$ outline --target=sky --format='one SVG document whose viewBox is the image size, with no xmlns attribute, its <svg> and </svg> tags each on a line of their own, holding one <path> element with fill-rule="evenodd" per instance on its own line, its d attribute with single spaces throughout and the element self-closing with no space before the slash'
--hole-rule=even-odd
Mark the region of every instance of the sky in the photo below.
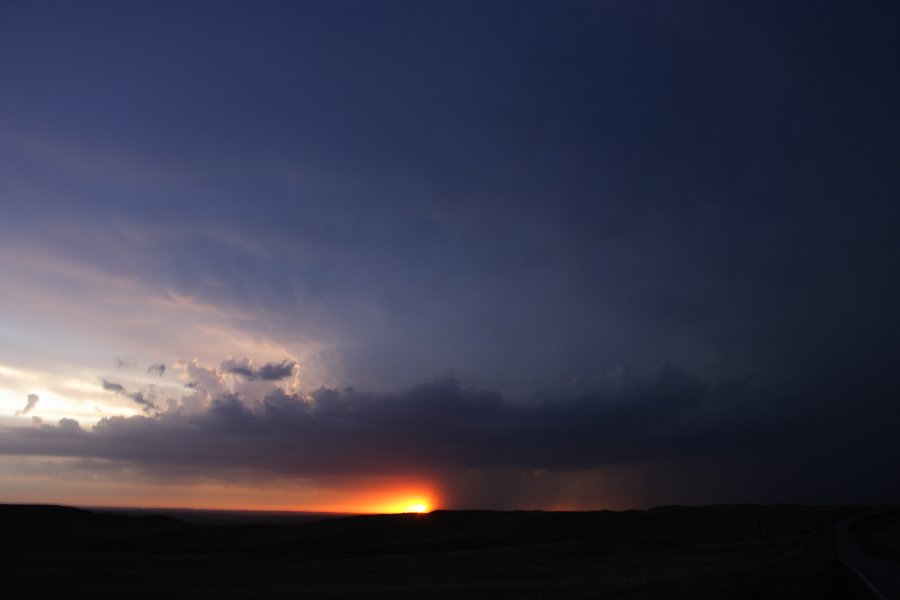
<svg viewBox="0 0 900 600">
<path fill-rule="evenodd" d="M 427 508 L 613 509 L 728 502 L 900 503 L 900 345 L 900 77 L 900 8 L 896 2 L 780 1 L 410 2 L 61 2 L 1 0 L 0 22 L 0 502 L 372 512 Z"/>
</svg>

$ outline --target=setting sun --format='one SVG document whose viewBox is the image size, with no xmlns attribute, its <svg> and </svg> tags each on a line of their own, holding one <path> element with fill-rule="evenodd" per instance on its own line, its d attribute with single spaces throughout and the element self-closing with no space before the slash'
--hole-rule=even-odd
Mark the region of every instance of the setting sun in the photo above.
<svg viewBox="0 0 900 600">
<path fill-rule="evenodd" d="M 368 482 L 362 486 L 339 491 L 327 505 L 325 512 L 344 512 L 376 514 L 428 513 L 442 506 L 442 498 L 438 491 L 428 482 L 401 478 L 379 478 Z"/>
</svg>

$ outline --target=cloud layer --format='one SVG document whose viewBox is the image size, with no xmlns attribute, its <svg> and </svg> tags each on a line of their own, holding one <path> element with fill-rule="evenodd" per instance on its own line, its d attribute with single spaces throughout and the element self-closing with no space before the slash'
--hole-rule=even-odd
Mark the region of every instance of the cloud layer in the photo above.
<svg viewBox="0 0 900 600">
<path fill-rule="evenodd" d="M 608 377 L 594 391 L 557 390 L 553 396 L 526 402 L 508 400 L 498 393 L 465 388 L 455 378 L 422 385 L 399 394 L 376 394 L 347 390 L 321 389 L 306 398 L 276 388 L 255 402 L 231 392 L 216 396 L 204 410 L 186 413 L 178 407 L 154 417 L 117 417 L 104 419 L 89 431 L 70 425 L 8 431 L 0 448 L 3 453 L 56 455 L 106 459 L 141 466 L 170 467 L 174 469 L 248 469 L 288 475 L 425 473 L 442 469 L 504 469 L 566 471 L 661 457 L 700 456 L 760 450 L 765 444 L 788 448 L 804 422 L 748 386 L 732 382 L 710 384 L 669 363 L 645 376 L 623 373 Z M 140 393 L 130 394 L 120 385 L 104 381 L 104 388 L 137 401 Z"/>
<path fill-rule="evenodd" d="M 102 379 L 102 388 L 139 404 L 147 415 L 104 418 L 91 428 L 83 428 L 73 419 L 62 419 L 58 424 L 6 429 L 0 437 L 0 454 L 102 461 L 111 468 L 182 481 L 240 482 L 248 477 L 264 487 L 287 481 L 315 481 L 367 477 L 415 477 L 437 481 L 447 506 L 582 506 L 658 502 L 662 498 L 709 502 L 774 498 L 784 501 L 844 502 L 873 501 L 900 493 L 900 487 L 884 479 L 885 470 L 900 468 L 900 461 L 892 452 L 891 424 L 899 417 L 862 386 L 855 387 L 856 412 L 843 411 L 845 389 L 824 385 L 767 386 L 736 380 L 707 381 L 669 362 L 644 373 L 620 368 L 588 382 L 572 383 L 543 391 L 526 400 L 508 398 L 497 392 L 470 388 L 454 377 L 423 384 L 400 393 L 372 393 L 355 390 L 322 388 L 305 396 L 262 377 L 247 377 L 271 366 L 252 367 L 253 361 L 229 359 L 207 370 L 195 361 L 178 364 L 186 395 L 168 400 L 165 412 L 145 398 L 146 391 L 131 392 L 122 385 Z M 296 368 L 287 361 L 273 364 L 283 373 Z M 678 478 L 695 486 L 690 491 L 679 488 Z M 839 474 L 829 469 L 828 464 L 844 465 Z M 638 484 L 637 472 L 651 479 Z M 613 494 L 609 485 L 623 487 Z"/>
<path fill-rule="evenodd" d="M 527 403 L 509 401 L 496 393 L 468 389 L 453 379 L 422 385 L 400 394 L 373 394 L 347 390 L 320 389 L 307 399 L 278 389 L 256 402 L 248 402 L 233 394 L 220 395 L 201 413 L 187 415 L 178 411 L 153 417 L 119 417 L 105 419 L 89 431 L 67 425 L 11 432 L 2 447 L 3 452 L 76 456 L 107 459 L 142 465 L 227 469 L 242 468 L 293 474 L 425 472 L 444 468 L 577 469 L 653 455 L 700 453 L 742 446 L 749 424 L 723 423 L 718 404 L 727 400 L 733 407 L 749 399 L 728 397 L 728 390 L 718 390 L 668 364 L 650 377 L 608 381 L 605 389 L 586 395 Z M 139 401 L 122 386 L 103 380 L 103 388 Z"/>
<path fill-rule="evenodd" d="M 27 427 L 2 432 L 2 452 L 94 459 L 163 472 L 247 471 L 284 476 L 446 470 L 495 492 L 528 471 L 567 473 L 638 461 L 683 460 L 724 481 L 729 469 L 768 491 L 786 487 L 759 478 L 810 463 L 807 488 L 875 489 L 900 449 L 895 431 L 898 349 L 900 181 L 898 3 L 870 2 L 849 11 L 836 3 L 756 1 L 471 3 L 349 2 L 274 3 L 262 12 L 242 3 L 222 5 L 212 20 L 203 5 L 88 3 L 75 10 L 28 2 L 0 8 L 0 200 L 0 417 Z M 60 425 L 35 428 L 24 415 Z M 508 473 L 493 485 L 483 470 Z"/>
</svg>

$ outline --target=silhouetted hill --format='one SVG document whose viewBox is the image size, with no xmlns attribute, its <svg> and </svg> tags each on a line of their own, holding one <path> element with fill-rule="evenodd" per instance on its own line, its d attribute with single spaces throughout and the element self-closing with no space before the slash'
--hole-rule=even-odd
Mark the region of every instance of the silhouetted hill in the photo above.
<svg viewBox="0 0 900 600">
<path fill-rule="evenodd" d="M 0 550 L 9 549 L 16 551 L 33 547 L 60 546 L 160 533 L 169 533 L 189 526 L 173 518 L 157 515 L 131 517 L 104 512 L 97 512 L 55 505 L 0 505 L 0 531 L 4 532 L 0 540 Z"/>
<path fill-rule="evenodd" d="M 89 510 L 128 516 L 141 516 L 160 515 L 167 516 L 192 525 L 211 526 L 243 525 L 252 524 L 288 525 L 304 524 L 325 519 L 348 516 L 348 513 L 305 512 L 291 511 L 224 510 L 218 509 L 128 508 L 102 508 L 82 507 Z"/>
</svg>

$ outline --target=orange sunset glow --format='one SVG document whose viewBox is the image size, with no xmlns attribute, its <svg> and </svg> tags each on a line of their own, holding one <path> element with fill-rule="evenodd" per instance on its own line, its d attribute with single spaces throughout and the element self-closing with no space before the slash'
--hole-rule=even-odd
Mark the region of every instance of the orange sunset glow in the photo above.
<svg viewBox="0 0 900 600">
<path fill-rule="evenodd" d="M 10 477 L 5 492 L 7 502 L 63 503 L 76 506 L 263 511 L 290 511 L 363 514 L 386 513 L 425 513 L 441 506 L 441 497 L 436 487 L 430 483 L 402 477 L 387 477 L 367 478 L 362 481 L 346 479 L 315 484 L 274 486 L 267 489 L 254 489 L 214 482 L 180 482 L 164 486 L 129 478 L 116 479 L 98 469 L 85 477 Z M 71 461 L 54 461 L 47 459 L 45 463 L 61 469 L 69 465 Z M 10 468 L 14 460 L 0 457 L 0 469 Z"/>
<path fill-rule="evenodd" d="M 364 510 L 354 511 L 355 512 L 390 513 L 425 513 L 433 510 L 434 502 L 432 494 L 416 493 L 399 493 L 394 496 L 392 492 L 388 491 L 382 496 L 385 500 L 376 500 Z"/>
</svg>

